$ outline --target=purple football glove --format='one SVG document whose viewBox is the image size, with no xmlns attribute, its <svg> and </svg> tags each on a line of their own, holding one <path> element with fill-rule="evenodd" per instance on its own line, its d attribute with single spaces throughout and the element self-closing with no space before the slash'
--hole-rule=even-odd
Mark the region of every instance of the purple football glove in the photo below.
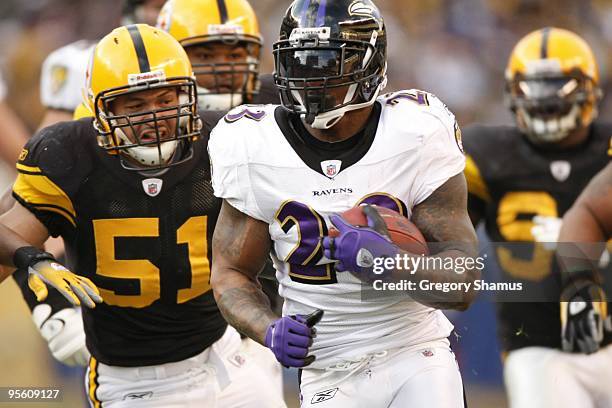
<svg viewBox="0 0 612 408">
<path fill-rule="evenodd" d="M 324 257 L 333 260 L 337 260 L 336 270 L 353 272 L 365 279 L 380 278 L 384 273 L 375 274 L 373 270 L 375 258 L 395 257 L 401 250 L 390 240 L 386 224 L 376 209 L 370 205 L 365 205 L 361 207 L 367 219 L 368 227 L 360 227 L 349 224 L 339 215 L 331 215 L 330 220 L 339 233 L 336 238 L 327 237 L 323 238 Z"/>
<path fill-rule="evenodd" d="M 269 326 L 266 333 L 265 342 L 265 346 L 271 349 L 278 361 L 286 367 L 304 367 L 309 365 L 315 360 L 315 356 L 308 356 L 308 350 L 317 331 L 312 327 L 321 320 L 323 314 L 323 310 L 317 310 L 307 316 L 302 315 L 290 316 L 285 316 L 278 319 Z"/>
</svg>

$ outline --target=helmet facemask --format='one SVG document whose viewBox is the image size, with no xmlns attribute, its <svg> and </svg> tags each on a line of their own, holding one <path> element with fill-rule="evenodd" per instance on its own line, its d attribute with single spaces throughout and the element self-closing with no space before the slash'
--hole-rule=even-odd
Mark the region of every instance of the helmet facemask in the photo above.
<svg viewBox="0 0 612 408">
<path fill-rule="evenodd" d="M 98 142 L 101 147 L 111 153 L 119 153 L 122 157 L 122 166 L 127 169 L 139 171 L 167 168 L 185 162 L 193 156 L 193 148 L 191 142 L 200 136 L 201 123 L 198 115 L 194 79 L 187 77 L 170 79 L 162 83 L 148 83 L 135 86 L 128 86 L 106 90 L 98 95 L 95 100 L 96 118 L 95 125 L 99 133 Z M 160 90 L 171 89 L 178 91 L 178 104 L 158 109 L 126 114 L 120 114 L 112 110 L 113 102 L 119 97 L 149 90 Z M 136 129 L 144 126 L 152 128 L 150 132 L 145 132 L 146 141 Z M 178 153 L 182 157 L 173 157 Z"/>
<path fill-rule="evenodd" d="M 330 39 L 329 28 L 322 27 L 317 29 L 295 29 L 289 39 L 279 41 L 273 45 L 275 61 L 275 82 L 280 91 L 282 105 L 287 109 L 302 116 L 311 127 L 321 129 L 329 129 L 339 122 L 346 112 L 363 108 L 372 105 L 386 84 L 386 59 L 377 42 L 377 30 L 371 31 L 372 37 L 367 41 L 356 39 Z"/>
<path fill-rule="evenodd" d="M 570 75 L 518 76 L 508 83 L 507 95 L 511 109 L 515 113 L 518 126 L 533 143 L 539 144 L 560 142 L 578 128 L 588 126 L 596 115 L 596 106 L 598 90 L 590 79 L 579 72 L 575 72 Z"/>
<path fill-rule="evenodd" d="M 261 41 L 258 37 L 239 34 L 225 34 L 223 35 L 212 35 L 190 38 L 181 42 L 190 56 L 194 73 L 198 81 L 206 81 L 208 86 L 202 86 L 199 82 L 197 87 L 198 101 L 201 110 L 229 110 L 244 103 L 250 103 L 259 92 L 259 58 L 261 46 Z M 244 48 L 246 55 L 243 62 L 216 62 L 204 63 L 196 61 L 189 52 L 196 47 L 208 47 L 213 50 L 215 45 L 234 46 Z"/>
</svg>

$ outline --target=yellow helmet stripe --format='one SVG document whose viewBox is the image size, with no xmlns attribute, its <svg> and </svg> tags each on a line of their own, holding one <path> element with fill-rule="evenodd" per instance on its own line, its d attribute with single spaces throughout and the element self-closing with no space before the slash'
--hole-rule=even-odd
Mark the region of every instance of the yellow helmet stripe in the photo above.
<svg viewBox="0 0 612 408">
<path fill-rule="evenodd" d="M 217 3 L 219 11 L 221 23 L 223 24 L 227 23 L 228 19 L 228 13 L 227 6 L 225 2 L 225 0 L 217 0 Z"/>
<path fill-rule="evenodd" d="M 127 29 L 133 42 L 138 60 L 139 68 L 141 73 L 150 72 L 151 70 L 149 60 L 144 43 L 143 39 L 137 25 L 131 25 L 127 27 Z"/>
<path fill-rule="evenodd" d="M 551 28 L 550 27 L 546 27 L 541 30 L 542 36 L 542 41 L 540 55 L 541 59 L 547 59 L 548 57 L 548 46 L 550 35 Z"/>
</svg>

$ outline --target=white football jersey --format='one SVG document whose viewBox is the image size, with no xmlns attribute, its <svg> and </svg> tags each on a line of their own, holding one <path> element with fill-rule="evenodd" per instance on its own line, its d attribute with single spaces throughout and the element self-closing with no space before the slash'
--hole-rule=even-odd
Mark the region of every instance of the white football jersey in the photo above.
<svg viewBox="0 0 612 408">
<path fill-rule="evenodd" d="M 86 40 L 82 40 L 67 45 L 56 50 L 49 54 L 43 63 L 42 67 L 40 89 L 41 101 L 42 105 L 49 109 L 67 110 L 73 112 L 83 99 L 83 89 L 86 83 L 86 71 L 95 43 Z"/>
<path fill-rule="evenodd" d="M 333 151 L 323 160 L 306 147 L 303 139 L 287 136 L 286 115 L 278 105 L 241 106 L 228 113 L 212 132 L 209 145 L 212 167 L 212 178 L 215 194 L 243 213 L 269 224 L 269 232 L 274 244 L 272 257 L 276 267 L 280 293 L 285 299 L 283 314 L 307 314 L 318 308 L 325 311 L 322 321 L 317 326 L 317 336 L 310 351 L 317 357 L 312 367 L 324 368 L 346 360 L 354 360 L 368 354 L 399 347 L 416 346 L 424 342 L 447 337 L 453 328 L 441 311 L 423 305 L 403 296 L 384 295 L 379 297 L 362 299 L 362 283 L 348 272 L 335 272 L 332 263 L 322 255 L 320 239 L 330 228 L 329 214 L 342 212 L 364 202 L 385 206 L 410 216 L 412 208 L 423 201 L 450 178 L 462 172 L 465 164 L 459 131 L 453 114 L 434 95 L 411 89 L 378 97 L 376 111 L 381 113 L 377 121 L 372 120 L 358 141 L 346 141 L 354 155 L 348 156 L 339 150 L 335 158 Z"/>
</svg>

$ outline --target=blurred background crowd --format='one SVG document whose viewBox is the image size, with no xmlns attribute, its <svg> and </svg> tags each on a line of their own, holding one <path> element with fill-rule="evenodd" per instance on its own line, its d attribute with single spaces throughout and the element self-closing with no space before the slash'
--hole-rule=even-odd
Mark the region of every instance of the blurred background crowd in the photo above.
<svg viewBox="0 0 612 408">
<path fill-rule="evenodd" d="M 420 1 L 398 0 L 375 0 L 386 20 L 389 37 L 389 90 L 417 88 L 432 92 L 439 96 L 457 116 L 462 126 L 475 122 L 495 124 L 511 124 L 512 117 L 504 104 L 504 69 L 513 45 L 528 32 L 548 25 L 570 29 L 586 39 L 593 49 L 599 62 L 604 95 L 612 93 L 612 52 L 612 0 L 434 0 Z M 121 0 L 1 0 L 0 8 L 0 69 L 7 85 L 6 101 L 23 121 L 30 133 L 37 128 L 44 112 L 39 100 L 39 80 L 41 64 L 46 56 L 55 49 L 78 39 L 97 39 L 110 31 L 121 14 Z M 0 386 L 15 385 L 50 385 L 43 372 L 56 373 L 54 384 L 69 383 L 81 402 L 80 374 L 55 364 L 31 322 L 25 303 L 19 300 L 20 295 L 10 280 L 0 286 L 0 323 L 3 335 L 0 344 Z M 468 386 L 468 393 L 481 401 L 471 406 L 503 406 L 499 357 L 497 351 L 492 309 L 476 304 L 468 314 L 456 317 L 457 351 Z M 275 40 L 281 19 L 290 0 L 250 0 L 259 18 L 265 45 L 262 55 L 262 72 L 272 72 L 271 45 Z M 604 119 L 612 118 L 612 97 L 604 96 L 600 114 Z"/>
<path fill-rule="evenodd" d="M 499 123 L 512 121 L 503 103 L 503 74 L 507 59 L 514 44 L 526 33 L 544 26 L 559 26 L 576 32 L 588 41 L 597 56 L 604 82 L 603 91 L 609 90 L 608 72 L 612 69 L 612 53 L 607 52 L 612 42 L 612 0 L 557 0 L 553 2 L 542 0 L 435 0 L 419 1 L 377 0 L 386 20 L 389 33 L 389 89 L 420 88 L 437 94 L 456 114 L 463 125 L 474 121 Z M 35 130 L 42 114 L 42 108 L 38 102 L 38 91 L 40 66 L 46 55 L 57 47 L 81 38 L 92 39 L 99 38 L 111 30 L 121 14 L 121 0 L 3 0 L 0 5 L 0 64 L 9 88 L 9 102 L 30 128 Z M 277 36 L 280 21 L 290 0 L 250 0 L 260 20 L 261 30 L 266 42 L 262 57 L 264 73 L 272 70 L 271 45 Z M 612 108 L 608 97 L 601 108 L 604 113 Z"/>
</svg>

